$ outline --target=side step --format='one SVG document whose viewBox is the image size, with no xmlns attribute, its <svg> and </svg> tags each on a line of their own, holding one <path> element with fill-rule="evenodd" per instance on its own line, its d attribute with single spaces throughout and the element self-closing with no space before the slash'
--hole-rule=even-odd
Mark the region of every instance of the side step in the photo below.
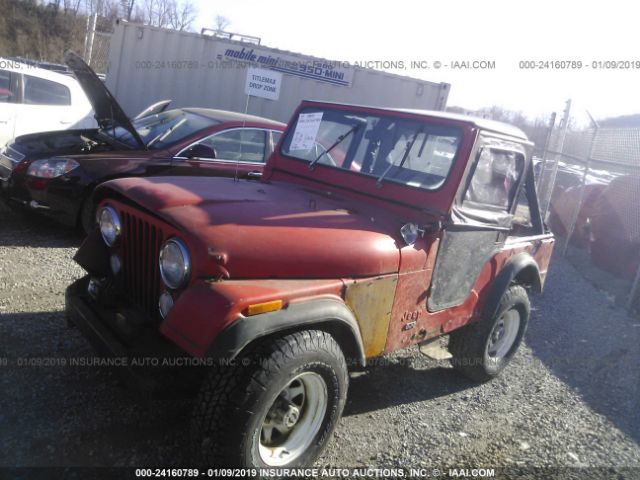
<svg viewBox="0 0 640 480">
<path fill-rule="evenodd" d="M 452 355 L 449 351 L 445 342 L 445 337 L 435 337 L 419 344 L 419 349 L 422 354 L 434 360 L 446 360 L 452 358 Z"/>
</svg>

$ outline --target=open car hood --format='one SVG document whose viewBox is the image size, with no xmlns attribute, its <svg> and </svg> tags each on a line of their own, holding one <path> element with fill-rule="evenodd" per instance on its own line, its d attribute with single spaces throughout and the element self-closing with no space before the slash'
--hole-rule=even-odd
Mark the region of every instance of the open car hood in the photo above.
<svg viewBox="0 0 640 480">
<path fill-rule="evenodd" d="M 130 120 L 122 109 L 106 86 L 80 56 L 69 50 L 64 53 L 65 62 L 73 72 L 92 105 L 98 125 L 104 129 L 120 126 L 128 131 L 136 141 L 140 149 L 146 150 L 146 146 L 133 126 Z"/>
</svg>

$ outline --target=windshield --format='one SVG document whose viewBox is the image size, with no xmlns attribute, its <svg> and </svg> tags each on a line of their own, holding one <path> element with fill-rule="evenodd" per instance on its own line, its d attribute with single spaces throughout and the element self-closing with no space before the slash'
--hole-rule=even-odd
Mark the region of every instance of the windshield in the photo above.
<svg viewBox="0 0 640 480">
<path fill-rule="evenodd" d="M 159 149 L 167 147 L 181 140 L 202 129 L 220 123 L 214 119 L 192 112 L 176 109 L 144 117 L 133 121 L 132 124 L 147 147 L 151 149 Z M 130 132 L 121 127 L 104 129 L 103 132 L 115 138 L 121 142 L 133 145 L 137 145 Z"/>
<path fill-rule="evenodd" d="M 309 108 L 301 111 L 296 120 L 289 129 L 281 150 L 283 155 L 308 162 L 311 168 L 318 164 L 332 167 L 376 178 L 380 185 L 386 182 L 394 182 L 429 190 L 438 189 L 447 178 L 462 138 L 462 133 L 459 128 L 440 125 L 418 120 L 399 118 L 395 116 L 364 114 L 342 110 Z"/>
</svg>

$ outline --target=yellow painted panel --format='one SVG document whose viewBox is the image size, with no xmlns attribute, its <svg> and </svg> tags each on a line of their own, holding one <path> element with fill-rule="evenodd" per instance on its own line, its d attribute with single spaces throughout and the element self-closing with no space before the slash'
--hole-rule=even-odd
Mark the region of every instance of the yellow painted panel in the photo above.
<svg viewBox="0 0 640 480">
<path fill-rule="evenodd" d="M 345 302 L 353 311 L 359 325 L 367 358 L 379 355 L 384 351 L 397 282 L 397 275 L 392 275 L 372 279 L 357 281 L 347 285 L 345 297 Z"/>
</svg>

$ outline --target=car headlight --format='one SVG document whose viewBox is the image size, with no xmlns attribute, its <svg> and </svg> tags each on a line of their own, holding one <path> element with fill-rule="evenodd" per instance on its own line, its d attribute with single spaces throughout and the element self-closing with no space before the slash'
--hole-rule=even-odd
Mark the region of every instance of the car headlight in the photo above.
<svg viewBox="0 0 640 480">
<path fill-rule="evenodd" d="M 103 239 L 108 246 L 114 246 L 120 237 L 122 229 L 120 220 L 117 211 L 112 207 L 107 205 L 101 208 L 98 212 L 98 221 L 101 234 Z"/>
<path fill-rule="evenodd" d="M 159 263 L 161 276 L 166 286 L 172 289 L 177 289 L 183 286 L 188 281 L 191 271 L 191 263 L 188 250 L 185 243 L 175 237 L 166 241 L 160 250 L 159 259 Z"/>
<path fill-rule="evenodd" d="M 61 176 L 70 172 L 79 166 L 78 162 L 70 159 L 60 158 L 51 158 L 49 159 L 36 160 L 29 165 L 27 172 L 28 175 L 41 178 L 55 178 Z"/>
</svg>

